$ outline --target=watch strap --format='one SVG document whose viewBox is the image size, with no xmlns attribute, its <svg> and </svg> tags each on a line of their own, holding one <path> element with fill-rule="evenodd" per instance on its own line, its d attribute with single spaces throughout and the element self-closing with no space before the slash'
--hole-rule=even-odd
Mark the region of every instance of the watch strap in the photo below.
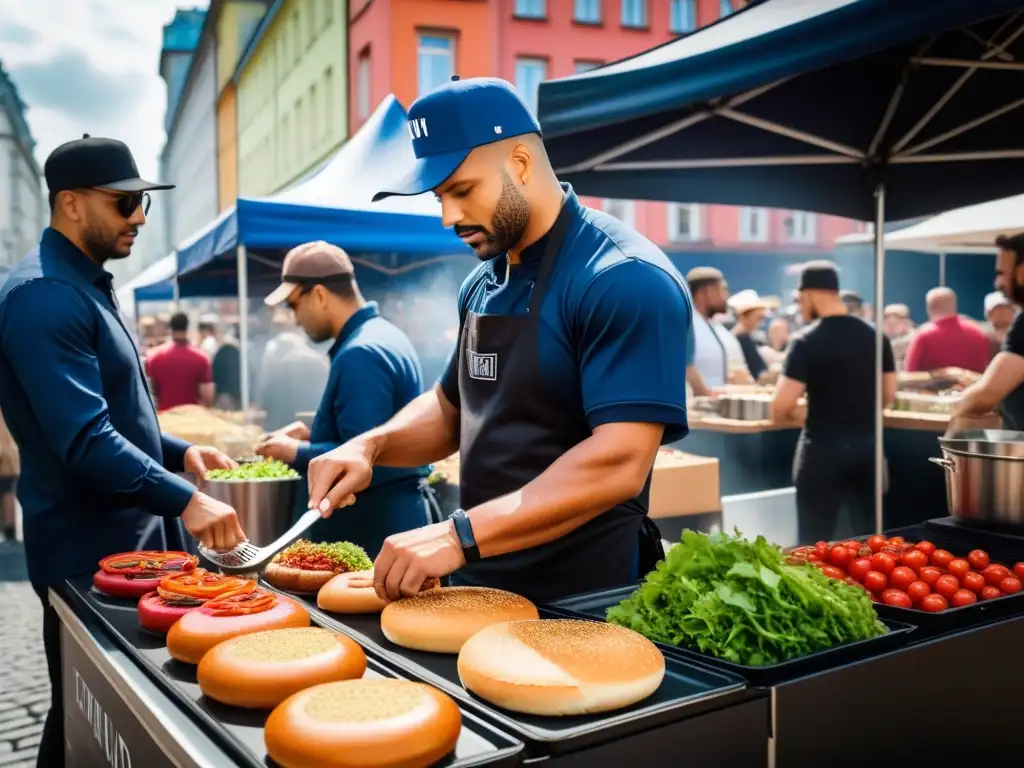
<svg viewBox="0 0 1024 768">
<path fill-rule="evenodd" d="M 457 509 L 450 517 L 453 523 L 454 529 L 463 551 L 467 563 L 477 562 L 480 558 L 480 555 L 473 531 L 471 522 L 466 513 L 463 509 Z"/>
</svg>

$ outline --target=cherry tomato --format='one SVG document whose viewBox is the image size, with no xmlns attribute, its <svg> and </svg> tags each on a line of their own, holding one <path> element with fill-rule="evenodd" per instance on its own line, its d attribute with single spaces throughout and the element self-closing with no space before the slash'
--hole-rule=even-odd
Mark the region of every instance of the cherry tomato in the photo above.
<svg viewBox="0 0 1024 768">
<path fill-rule="evenodd" d="M 972 571 L 964 576 L 961 583 L 964 588 L 976 594 L 980 594 L 986 583 L 984 577 L 979 573 Z"/>
<path fill-rule="evenodd" d="M 965 589 L 956 591 L 950 600 L 952 607 L 961 607 L 975 603 L 978 600 L 976 594 Z"/>
<path fill-rule="evenodd" d="M 872 570 L 867 573 L 864 578 L 863 583 L 870 593 L 879 593 L 886 589 L 888 581 L 884 573 Z"/>
<path fill-rule="evenodd" d="M 921 601 L 920 606 L 922 609 L 928 612 L 940 612 L 946 610 L 948 603 L 944 596 L 937 594 L 930 594 Z"/>
<path fill-rule="evenodd" d="M 936 549 L 935 545 L 931 541 L 923 540 L 914 545 L 914 549 L 922 552 L 929 557 L 933 554 Z"/>
<path fill-rule="evenodd" d="M 947 569 L 950 574 L 958 579 L 962 579 L 965 575 L 971 571 L 971 565 L 966 559 L 958 558 L 951 561 L 948 566 Z"/>
<path fill-rule="evenodd" d="M 826 565 L 821 569 L 823 574 L 830 578 L 841 580 L 845 579 L 846 573 L 843 569 L 832 565 Z"/>
<path fill-rule="evenodd" d="M 1024 581 L 1024 562 L 1017 562 L 1013 567 L 1013 574 Z"/>
<path fill-rule="evenodd" d="M 813 551 L 807 555 L 807 560 L 811 562 L 821 562 L 822 558 L 821 554 L 816 551 Z"/>
<path fill-rule="evenodd" d="M 848 570 L 851 576 L 859 581 L 863 581 L 864 577 L 872 568 L 871 560 L 866 557 L 861 557 L 854 560 L 850 565 Z"/>
<path fill-rule="evenodd" d="M 906 548 L 891 545 L 887 545 L 882 548 L 881 552 L 891 555 L 898 563 Z"/>
<path fill-rule="evenodd" d="M 878 552 L 873 555 L 871 559 L 873 570 L 880 572 L 887 575 L 891 573 L 896 566 L 896 559 L 890 554 L 883 552 Z"/>
<path fill-rule="evenodd" d="M 918 580 L 911 583 L 907 588 L 908 595 L 914 604 L 918 604 L 931 593 L 931 589 L 929 585 L 923 581 Z"/>
<path fill-rule="evenodd" d="M 958 579 L 951 575 L 943 575 L 935 582 L 934 591 L 948 599 L 960 589 L 960 585 Z"/>
<path fill-rule="evenodd" d="M 846 568 L 854 558 L 854 556 L 849 549 L 841 545 L 837 545 L 831 549 L 829 561 L 835 566 L 842 568 Z"/>
<path fill-rule="evenodd" d="M 998 586 L 1003 579 L 1010 575 L 1009 571 L 1005 566 L 994 564 L 985 568 L 982 573 L 987 583 L 992 586 Z"/>
<path fill-rule="evenodd" d="M 881 596 L 884 603 L 895 607 L 908 608 L 912 607 L 912 602 L 910 597 L 902 590 L 890 588 L 885 590 Z"/>
<path fill-rule="evenodd" d="M 904 552 L 900 560 L 903 565 L 911 569 L 916 573 L 920 573 L 922 569 L 928 566 L 929 559 L 927 554 L 919 550 L 912 549 Z"/>
<path fill-rule="evenodd" d="M 1020 579 L 1015 576 L 1008 576 L 999 583 L 999 589 L 1005 594 L 1015 594 L 1021 591 L 1022 583 Z"/>
<path fill-rule="evenodd" d="M 887 540 L 884 536 L 876 534 L 868 538 L 866 543 L 873 553 L 878 552 L 887 544 Z"/>
<path fill-rule="evenodd" d="M 919 573 L 920 579 L 929 585 L 933 585 L 942 574 L 941 570 L 936 567 L 930 566 L 921 569 Z"/>
<path fill-rule="evenodd" d="M 983 571 L 990 563 L 989 555 L 984 551 L 979 549 L 975 549 L 968 554 L 967 559 L 974 570 Z"/>
<path fill-rule="evenodd" d="M 847 576 L 844 580 L 844 582 L 850 585 L 863 588 L 861 584 L 855 578 L 851 576 Z"/>
<path fill-rule="evenodd" d="M 998 587 L 987 585 L 981 590 L 981 600 L 986 600 L 995 599 L 1001 597 L 1002 593 Z"/>
<path fill-rule="evenodd" d="M 952 554 L 946 550 L 942 549 L 937 549 L 931 554 L 930 561 L 932 565 L 945 569 L 954 558 Z"/>
<path fill-rule="evenodd" d="M 871 558 L 873 551 L 866 544 L 862 544 L 858 553 L 859 557 Z"/>
<path fill-rule="evenodd" d="M 814 546 L 815 550 L 824 557 L 829 554 L 830 548 L 828 542 L 822 541 L 818 541 Z"/>
<path fill-rule="evenodd" d="M 889 584 L 893 587 L 900 590 L 906 590 L 909 585 L 917 580 L 917 574 L 911 569 L 905 566 L 897 566 L 889 576 Z"/>
<path fill-rule="evenodd" d="M 896 547 L 903 547 L 907 546 L 906 542 L 904 538 L 900 536 L 896 536 L 889 538 L 887 543 L 891 546 Z"/>
<path fill-rule="evenodd" d="M 850 539 L 842 542 L 842 546 L 847 547 L 845 548 L 856 550 L 860 550 L 861 542 L 854 540 Z"/>
</svg>

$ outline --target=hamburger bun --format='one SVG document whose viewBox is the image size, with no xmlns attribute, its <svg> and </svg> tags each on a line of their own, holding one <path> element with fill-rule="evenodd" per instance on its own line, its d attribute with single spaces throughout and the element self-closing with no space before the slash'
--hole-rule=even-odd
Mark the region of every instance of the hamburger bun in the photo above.
<svg viewBox="0 0 1024 768">
<path fill-rule="evenodd" d="M 437 763 L 454 750 L 461 732 L 461 714 L 459 708 L 446 694 L 424 684 L 392 679 L 363 679 L 317 685 L 294 694 L 274 709 L 265 724 L 265 741 L 268 754 L 282 768 L 426 768 Z"/>
<path fill-rule="evenodd" d="M 317 627 L 304 627 L 263 631 L 236 637 L 218 644 L 202 657 L 197 670 L 198 683 L 204 695 L 223 704 L 244 708 L 271 709 L 296 692 L 321 683 L 361 678 L 368 664 L 363 649 L 349 638 Z"/>
<path fill-rule="evenodd" d="M 334 571 L 322 570 L 308 570 L 292 567 L 272 562 L 265 567 L 262 575 L 265 580 L 273 586 L 286 591 L 304 593 L 315 593 L 336 575 Z"/>
<path fill-rule="evenodd" d="M 388 604 L 381 614 L 381 629 L 386 638 L 394 644 L 415 650 L 442 653 L 458 653 L 467 640 L 481 630 L 493 624 L 519 620 L 537 619 L 539 615 L 536 606 L 525 598 L 507 591 L 480 587 L 447 587 L 424 593 Z"/>
<path fill-rule="evenodd" d="M 581 620 L 544 620 L 540 621 L 517 621 L 489 626 L 468 640 L 458 656 L 458 671 L 463 687 L 487 701 L 510 711 L 547 716 L 584 715 L 623 708 L 645 699 L 658 689 L 664 676 L 665 662 L 661 651 L 651 642 L 634 631 L 610 624 Z"/>
<path fill-rule="evenodd" d="M 320 608 L 330 612 L 344 614 L 379 613 L 389 604 L 378 597 L 373 587 L 373 570 L 338 574 L 328 581 L 318 592 L 317 603 Z M 423 592 L 439 588 L 440 584 L 436 578 L 423 585 Z"/>
</svg>

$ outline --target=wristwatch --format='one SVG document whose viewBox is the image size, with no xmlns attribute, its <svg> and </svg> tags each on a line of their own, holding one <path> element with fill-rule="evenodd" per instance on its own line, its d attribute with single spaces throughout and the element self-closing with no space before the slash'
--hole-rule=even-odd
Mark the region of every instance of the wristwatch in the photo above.
<svg viewBox="0 0 1024 768">
<path fill-rule="evenodd" d="M 471 522 L 464 510 L 460 508 L 451 515 L 450 519 L 453 523 L 454 529 L 463 551 L 467 563 L 471 563 L 480 560 L 480 555 L 473 531 Z"/>
</svg>

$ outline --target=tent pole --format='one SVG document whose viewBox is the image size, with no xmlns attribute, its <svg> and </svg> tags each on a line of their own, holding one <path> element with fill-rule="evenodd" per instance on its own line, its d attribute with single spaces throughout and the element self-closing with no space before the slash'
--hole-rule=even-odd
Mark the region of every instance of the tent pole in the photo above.
<svg viewBox="0 0 1024 768">
<path fill-rule="evenodd" d="M 884 236 L 885 214 L 885 186 L 882 182 L 876 187 L 875 194 L 876 209 L 875 214 L 874 239 L 875 261 L 874 320 L 876 333 L 875 366 L 875 439 L 874 443 L 875 455 L 874 467 L 875 497 L 875 534 L 884 530 L 884 495 L 885 485 L 883 376 L 884 326 L 884 275 L 885 259 Z"/>
<path fill-rule="evenodd" d="M 939 287 L 946 287 L 946 252 L 939 253 Z"/>
<path fill-rule="evenodd" d="M 180 288 L 176 275 L 173 281 L 173 296 L 172 296 L 174 311 L 178 312 L 180 308 Z"/>
<path fill-rule="evenodd" d="M 240 363 L 240 385 L 241 407 L 243 412 L 247 412 L 250 405 L 249 356 L 249 315 L 247 261 L 247 251 L 245 246 L 240 244 L 237 248 L 237 255 L 239 323 Z"/>
</svg>

